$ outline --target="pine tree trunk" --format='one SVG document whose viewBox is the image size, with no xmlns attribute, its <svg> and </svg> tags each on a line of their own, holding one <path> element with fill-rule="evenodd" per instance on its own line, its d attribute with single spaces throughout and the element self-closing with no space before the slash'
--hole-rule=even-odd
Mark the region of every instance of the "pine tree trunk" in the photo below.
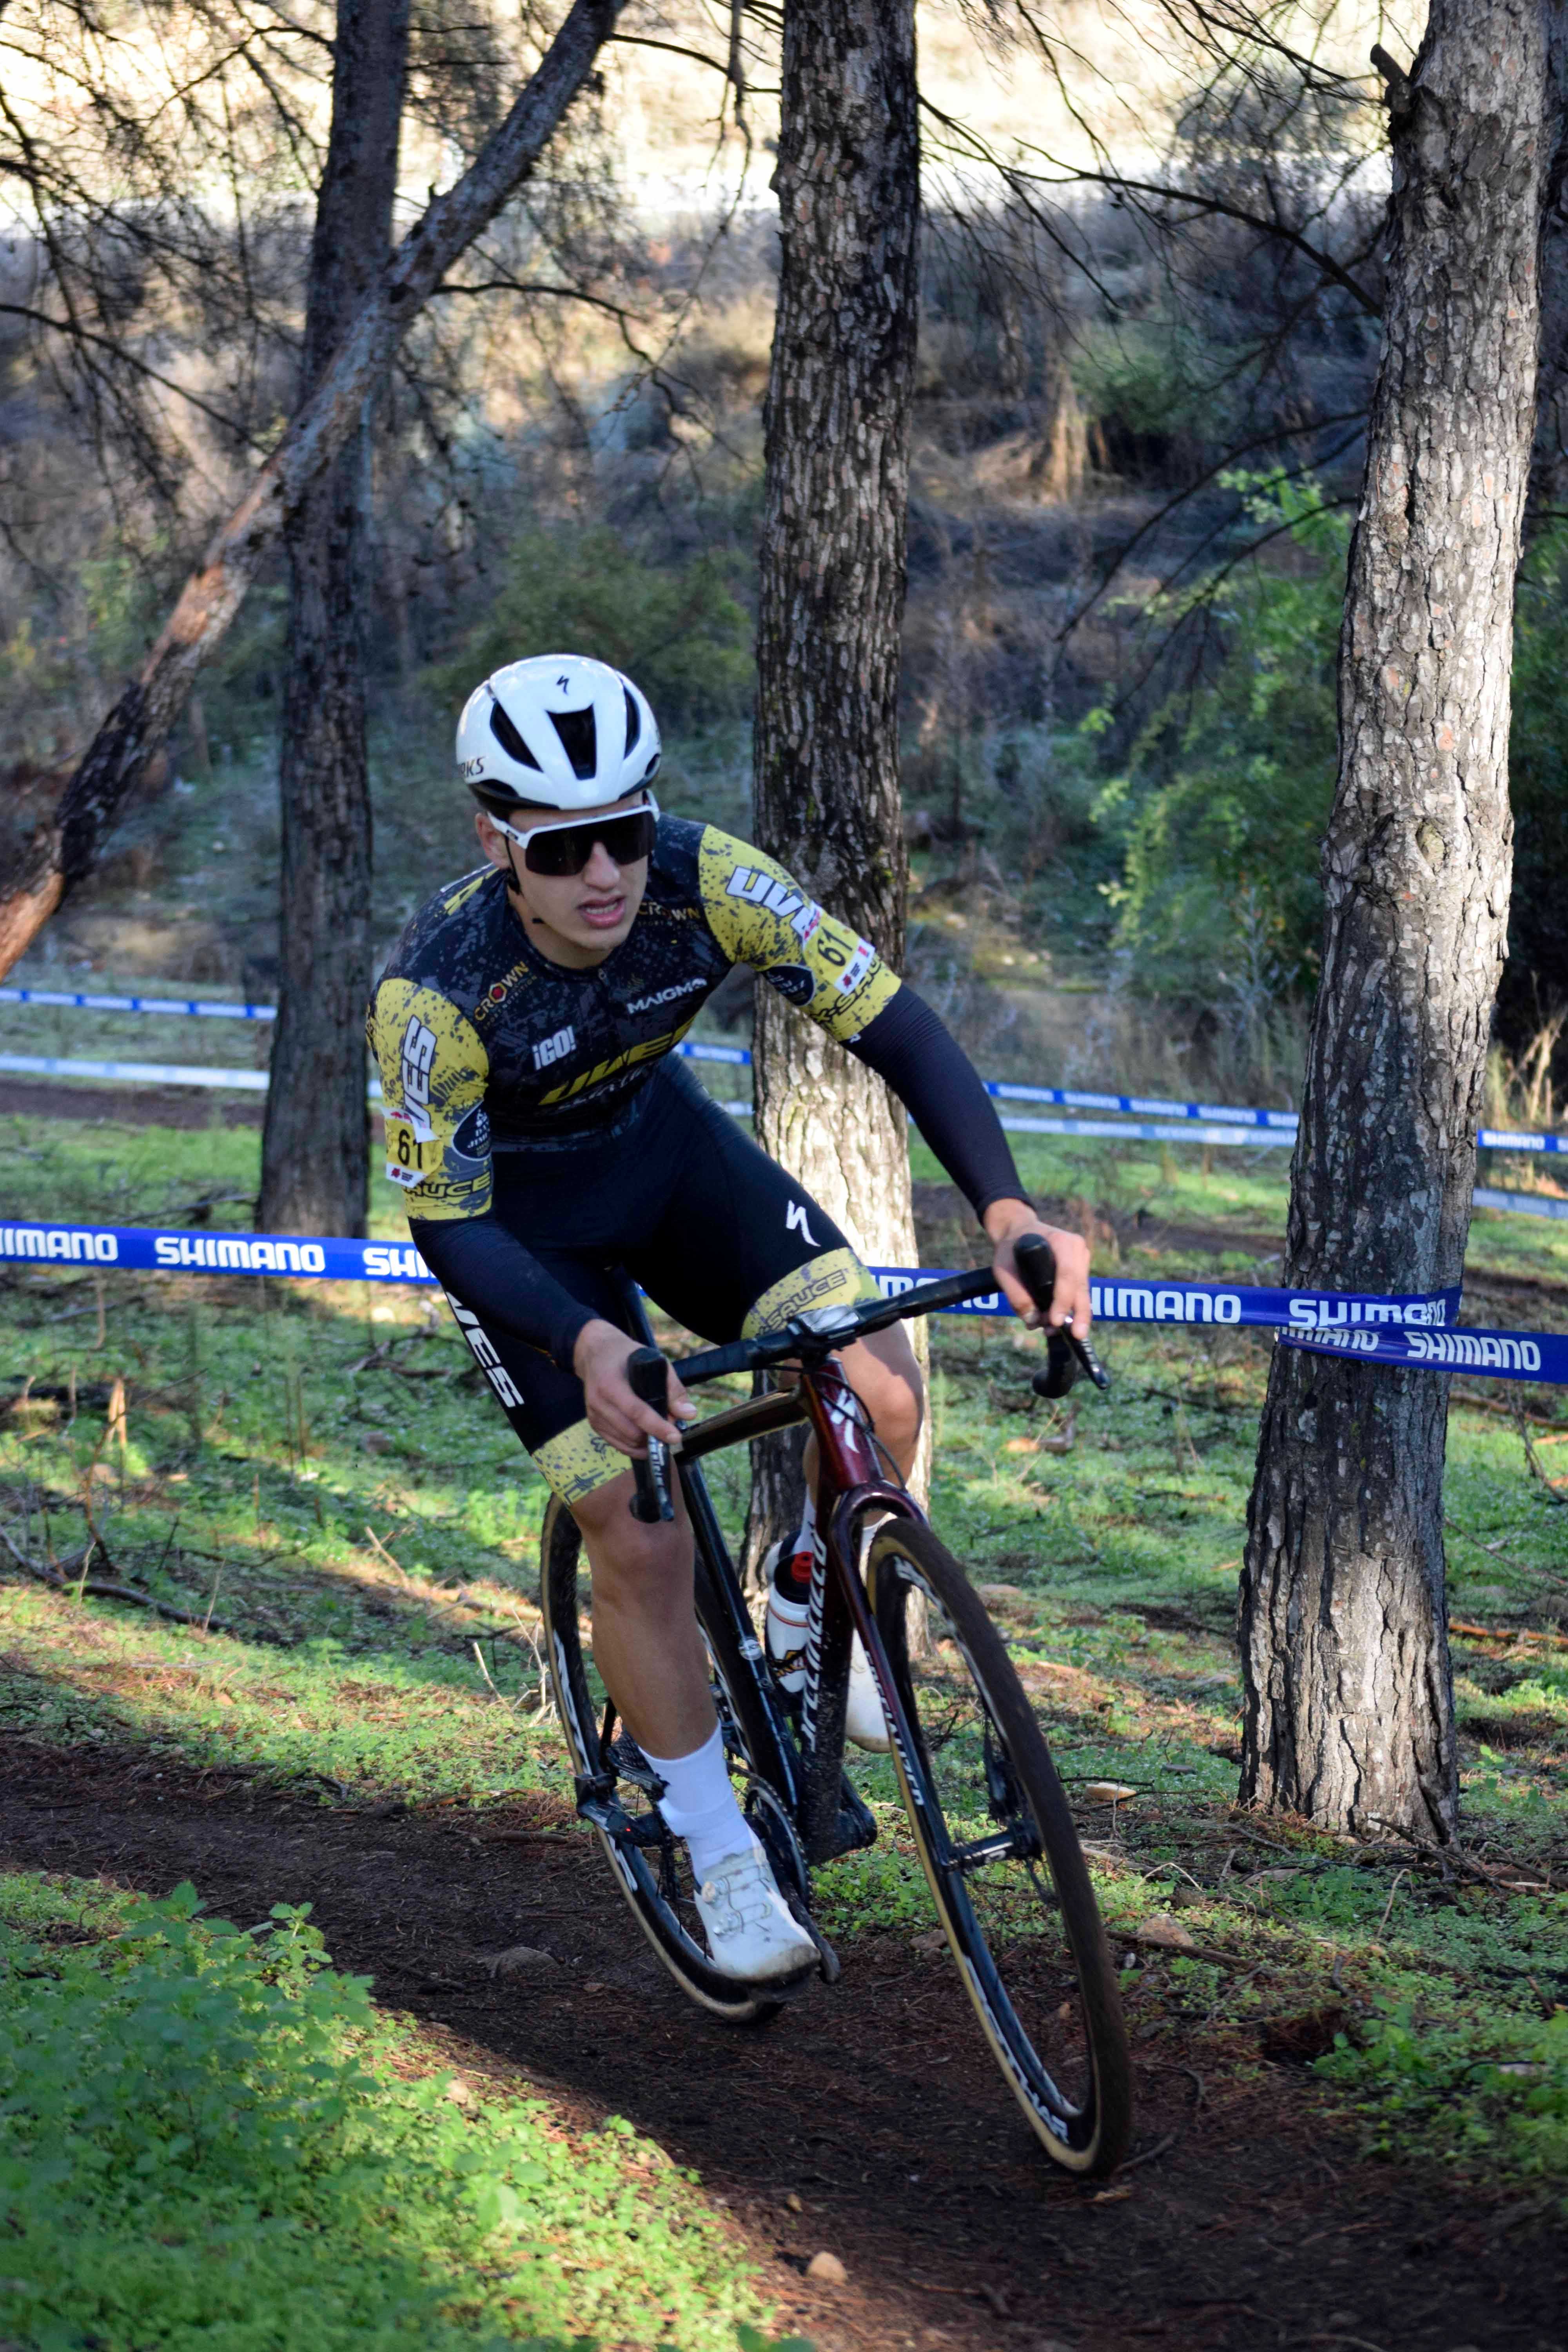
<svg viewBox="0 0 1568 2352">
<path fill-rule="evenodd" d="M 765 416 L 767 486 L 762 541 L 754 773 L 755 835 L 825 906 L 859 929 L 896 969 L 903 957 L 907 874 L 899 780 L 900 636 L 904 594 L 909 428 L 918 320 L 919 141 L 912 0 L 787 0 L 784 19 L 781 131 L 776 176 L 783 259 Z M 758 1140 L 811 1190 L 871 1264 L 911 1264 L 914 1251 L 905 1114 L 880 1081 L 763 988 L 757 992 L 756 1094 Z M 799 1507 L 798 1444 L 784 1437 L 755 1449 L 751 1558 Z"/>
<path fill-rule="evenodd" d="M 1489 1020 L 1504 949 L 1512 846 L 1507 782 L 1513 596 L 1534 415 L 1540 231 L 1555 133 L 1548 89 L 1548 21 L 1562 14 L 1533 0 L 1433 0 L 1426 36 L 1409 79 L 1374 51 L 1389 86 L 1394 171 L 1385 328 L 1340 651 L 1340 768 L 1324 855 L 1325 944 L 1292 1182 L 1286 1276 L 1292 1286 L 1417 1293 L 1459 1283 L 1466 1247 Z M 1448 1841 L 1457 1828 L 1457 1774 L 1446 1618 L 1442 1502 L 1447 1380 L 1424 1371 L 1373 1369 L 1280 1346 L 1274 1360 L 1261 1433 L 1239 1606 L 1246 1698 L 1241 1797 L 1342 1830 Z"/>
<path fill-rule="evenodd" d="M 311 485 L 284 526 L 289 581 L 287 674 L 280 767 L 282 839 L 279 919 L 279 1006 L 266 1117 L 259 1220 L 262 1231 L 363 1234 L 369 1163 L 363 1016 L 371 978 L 372 814 L 366 759 L 364 647 L 366 554 L 371 516 L 371 408 L 367 398 L 358 429 L 333 466 Z M 344 330 L 388 258 L 408 46 L 409 0 L 338 0 L 331 130 L 312 237 L 300 395 L 306 401 L 318 387 Z"/>
</svg>

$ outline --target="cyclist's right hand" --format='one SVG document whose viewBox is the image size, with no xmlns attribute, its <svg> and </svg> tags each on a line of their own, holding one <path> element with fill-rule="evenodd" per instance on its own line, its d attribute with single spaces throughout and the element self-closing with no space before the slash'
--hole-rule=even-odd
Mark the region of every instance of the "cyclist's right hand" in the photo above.
<svg viewBox="0 0 1568 2352">
<path fill-rule="evenodd" d="M 586 1418 L 595 1433 L 616 1449 L 634 1458 L 645 1457 L 648 1435 L 679 1448 L 682 1435 L 678 1423 L 696 1418 L 697 1409 L 673 1371 L 668 1381 L 672 1418 L 663 1417 L 636 1396 L 626 1377 L 626 1365 L 637 1346 L 623 1330 L 600 1318 L 585 1325 L 574 1346 L 573 1366 L 584 1386 Z"/>
</svg>

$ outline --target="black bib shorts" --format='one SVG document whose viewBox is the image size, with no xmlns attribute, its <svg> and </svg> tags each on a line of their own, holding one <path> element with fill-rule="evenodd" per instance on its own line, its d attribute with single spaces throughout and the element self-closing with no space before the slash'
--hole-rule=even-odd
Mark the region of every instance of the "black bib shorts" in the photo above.
<svg viewBox="0 0 1568 2352">
<path fill-rule="evenodd" d="M 629 1320 L 611 1268 L 619 1265 L 674 1319 L 711 1345 L 775 1328 L 804 1307 L 876 1296 L 877 1286 L 832 1219 L 673 1058 L 658 1066 L 641 1094 L 637 1114 L 612 1137 L 588 1138 L 578 1147 L 495 1153 L 493 1213 L 555 1280 L 594 1314 L 625 1329 Z M 447 1290 L 464 1336 L 521 1441 L 555 1493 L 570 1506 L 626 1471 L 628 1459 L 593 1433 L 584 1416 L 584 1386 L 542 1350 L 486 1321 L 483 1307 Z"/>
</svg>

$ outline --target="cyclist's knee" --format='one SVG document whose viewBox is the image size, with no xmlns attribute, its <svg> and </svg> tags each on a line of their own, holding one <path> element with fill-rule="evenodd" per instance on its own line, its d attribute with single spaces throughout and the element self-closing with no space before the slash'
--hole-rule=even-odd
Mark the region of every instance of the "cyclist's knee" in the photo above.
<svg viewBox="0 0 1568 2352">
<path fill-rule="evenodd" d="M 872 1335 L 847 1353 L 847 1366 L 857 1392 L 869 1412 L 880 1440 L 901 1457 L 910 1452 L 919 1439 L 924 1411 L 924 1389 L 917 1360 L 906 1331 L 900 1326 Z"/>
<path fill-rule="evenodd" d="M 629 1510 L 635 1486 L 629 1471 L 574 1503 L 572 1508 L 587 1548 L 592 1570 L 595 1605 L 655 1609 L 689 1594 L 692 1565 L 692 1538 L 682 1499 L 678 1496 L 675 1521 L 644 1523 Z"/>
</svg>

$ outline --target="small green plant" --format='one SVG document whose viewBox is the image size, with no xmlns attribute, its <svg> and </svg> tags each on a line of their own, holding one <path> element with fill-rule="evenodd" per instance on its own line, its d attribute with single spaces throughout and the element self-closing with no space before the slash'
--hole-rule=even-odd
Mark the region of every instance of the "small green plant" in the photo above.
<svg viewBox="0 0 1568 2352">
<path fill-rule="evenodd" d="M 681 2174 L 656 2158 L 619 2117 L 570 2144 L 543 2101 L 454 2103 L 447 2076 L 411 2081 L 398 2035 L 374 2023 L 366 1979 L 336 1974 L 305 1909 L 280 1905 L 253 1930 L 205 1918 L 189 1885 L 161 1903 L 133 1899 L 113 1940 L 72 1946 L 0 1929 L 0 2209 L 7 2236 L 0 2326 L 30 2346 L 157 2346 L 172 2352 L 362 2352 L 368 2347 L 623 2343 L 727 2352 L 739 2323 L 762 2317 L 734 2254 Z M 51 1890 L 0 1908 L 42 1926 Z M 57 1894 L 64 1926 L 84 1907 Z M 619 2257 L 624 2238 L 636 2238 L 636 2263 Z"/>
<path fill-rule="evenodd" d="M 1473 2165 L 1504 2163 L 1511 2174 L 1562 2179 L 1568 2164 L 1568 2009 L 1534 2021 L 1509 2012 L 1486 2011 L 1457 2020 L 1420 2014 L 1412 1999 L 1383 2000 L 1354 2042 L 1341 2032 L 1332 2052 L 1318 2063 L 1321 2074 L 1360 2094 L 1358 2104 L 1373 2147 L 1386 2155 L 1418 2149 L 1438 2160 Z"/>
</svg>

